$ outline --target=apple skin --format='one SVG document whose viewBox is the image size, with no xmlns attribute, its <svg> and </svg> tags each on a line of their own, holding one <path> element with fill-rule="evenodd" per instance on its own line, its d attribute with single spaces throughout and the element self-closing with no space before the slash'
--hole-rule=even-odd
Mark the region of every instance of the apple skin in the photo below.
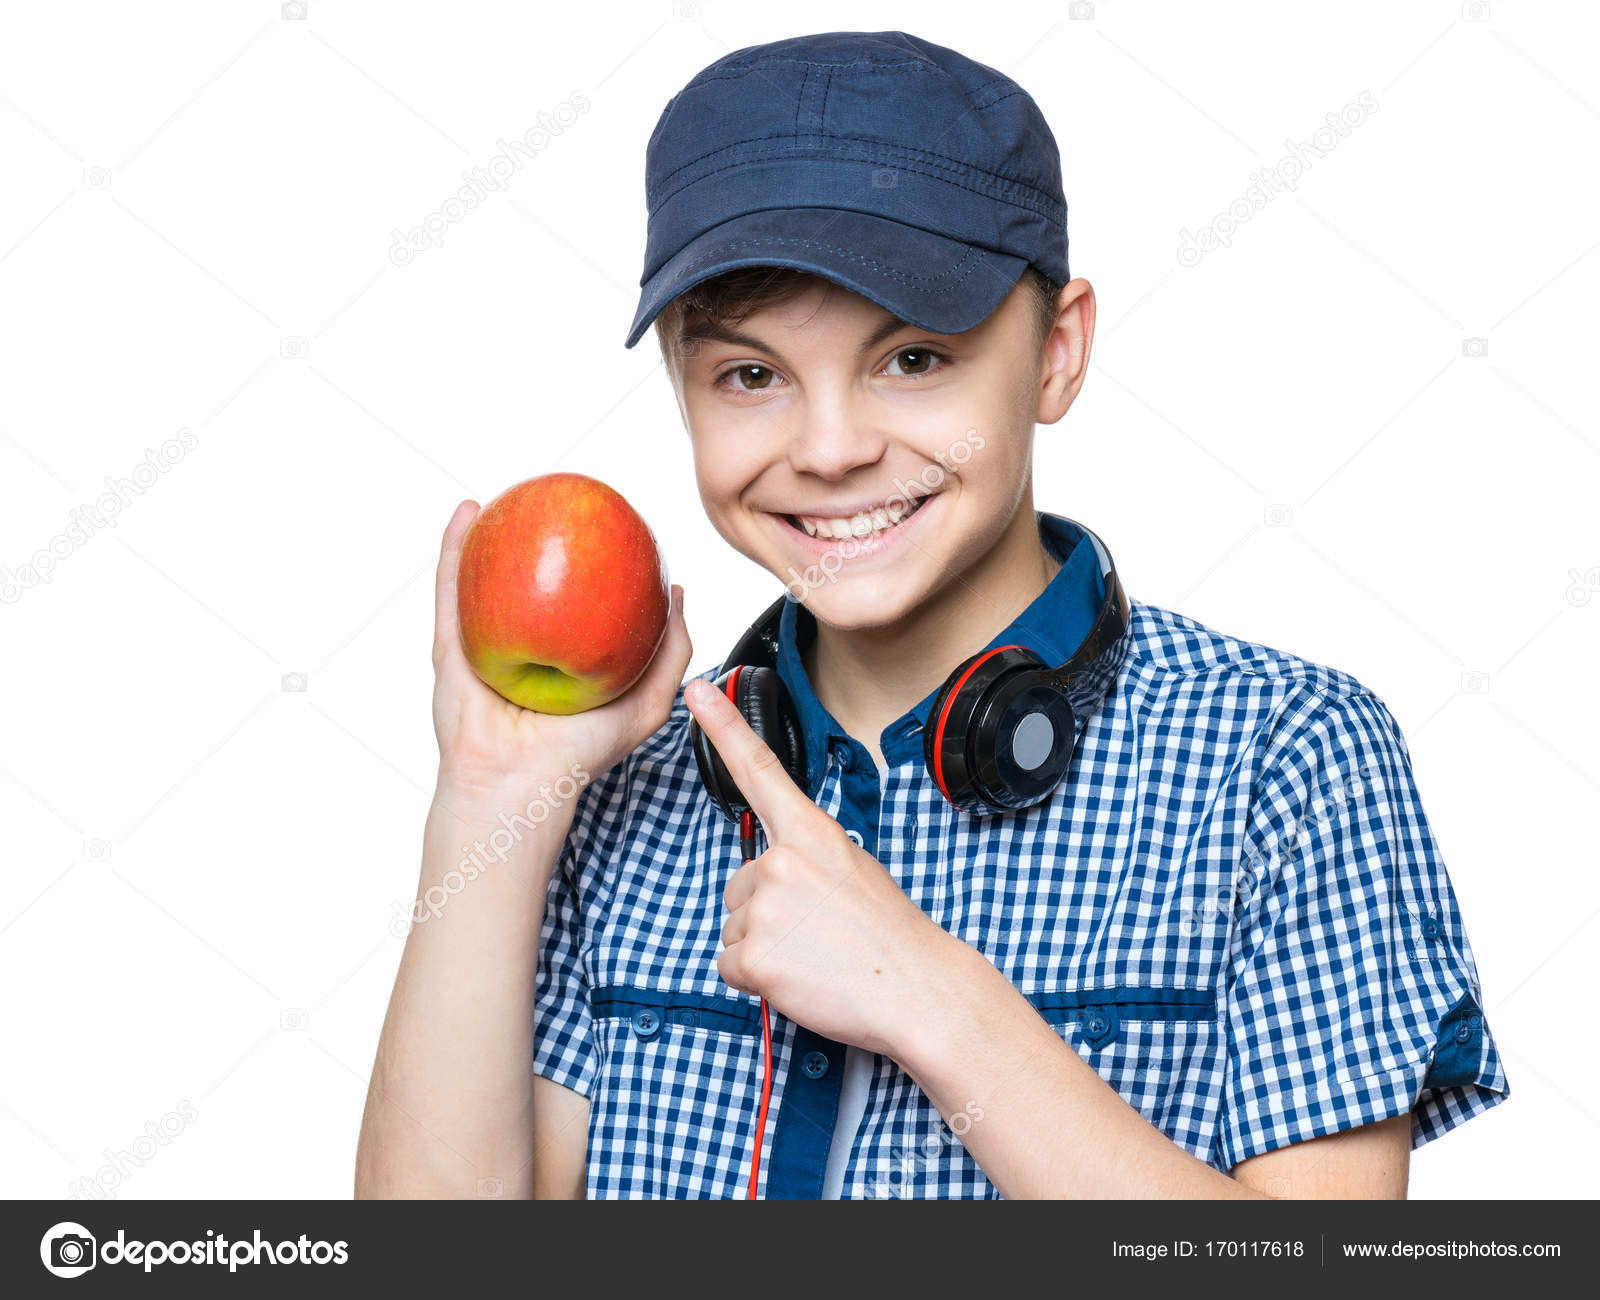
<svg viewBox="0 0 1600 1300">
<path fill-rule="evenodd" d="M 652 530 L 622 496 L 604 482 L 578 473 L 557 472 L 525 480 L 491 501 L 474 520 L 463 541 L 457 577 L 458 618 L 465 655 L 477 675 L 496 692 L 519 706 L 546 714 L 573 714 L 596 708 L 620 696 L 643 674 L 665 636 L 671 595 L 666 567 Z"/>
</svg>

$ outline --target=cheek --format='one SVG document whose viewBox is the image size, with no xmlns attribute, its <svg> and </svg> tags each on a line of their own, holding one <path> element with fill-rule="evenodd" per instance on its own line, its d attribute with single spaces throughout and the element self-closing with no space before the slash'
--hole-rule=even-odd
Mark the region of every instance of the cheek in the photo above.
<svg viewBox="0 0 1600 1300">
<path fill-rule="evenodd" d="M 961 382 L 950 386 L 947 400 L 929 400 L 924 411 L 916 416 L 918 423 L 947 443 L 971 436 L 974 430 L 992 443 L 1006 441 L 1019 427 L 1030 429 L 1037 406 L 1030 377 L 1016 366 L 974 363 L 961 377 Z"/>
<path fill-rule="evenodd" d="M 963 393 L 959 400 L 918 418 L 918 429 L 908 430 L 908 440 L 929 468 L 929 474 L 948 472 L 960 480 L 964 492 L 1005 495 L 1008 484 L 1022 472 L 1034 424 L 1035 406 L 1026 388 L 1019 388 L 1014 376 L 1007 375 Z"/>
<path fill-rule="evenodd" d="M 693 436 L 694 470 L 701 507 L 712 526 L 729 546 L 755 560 L 757 548 L 755 522 L 743 499 L 768 462 L 752 457 L 748 438 L 722 438 L 697 428 Z"/>
<path fill-rule="evenodd" d="M 706 427 L 702 425 L 692 425 L 691 443 L 697 484 L 703 500 L 709 509 L 736 507 L 741 495 L 760 474 L 768 460 L 745 429 L 743 438 L 737 435 L 741 432 L 727 425 Z"/>
<path fill-rule="evenodd" d="M 710 520 L 717 523 L 734 508 L 742 484 L 727 472 L 727 466 L 720 458 L 704 453 L 697 441 L 695 451 L 695 466 L 696 484 L 703 509 Z"/>
</svg>

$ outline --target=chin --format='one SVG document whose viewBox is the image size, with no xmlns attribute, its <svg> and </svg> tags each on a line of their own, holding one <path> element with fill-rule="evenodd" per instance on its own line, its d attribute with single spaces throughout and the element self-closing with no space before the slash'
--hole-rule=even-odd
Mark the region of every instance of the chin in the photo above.
<svg viewBox="0 0 1600 1300">
<path fill-rule="evenodd" d="M 870 578 L 864 576 L 823 583 L 807 588 L 803 599 L 791 580 L 788 590 L 821 622 L 843 631 L 892 626 L 923 603 L 929 593 L 920 590 L 921 583 L 906 581 L 911 575 L 890 573 Z"/>
</svg>

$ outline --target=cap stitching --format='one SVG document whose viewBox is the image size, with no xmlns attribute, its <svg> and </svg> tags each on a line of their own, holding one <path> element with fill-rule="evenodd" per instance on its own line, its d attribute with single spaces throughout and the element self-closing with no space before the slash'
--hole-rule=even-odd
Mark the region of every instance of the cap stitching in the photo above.
<svg viewBox="0 0 1600 1300">
<path fill-rule="evenodd" d="M 801 115 L 806 96 L 807 89 L 810 83 L 811 71 L 808 65 L 803 74 L 800 87 L 796 99 L 796 104 L 793 122 L 793 139 L 797 141 L 800 137 Z"/>
<path fill-rule="evenodd" d="M 967 98 L 975 99 L 992 87 L 1006 85 L 1012 86 L 1010 91 L 991 100 L 987 103 L 974 106 L 983 111 L 995 104 L 1019 94 L 1027 94 L 1011 77 L 1000 76 L 973 88 L 965 93 Z"/>
<path fill-rule="evenodd" d="M 914 174 L 922 174 L 982 197 L 1007 202 L 1032 214 L 1055 230 L 1061 230 L 1065 224 L 1062 217 L 1051 212 L 1041 211 L 1033 205 L 1003 198 L 962 183 L 948 176 L 908 164 L 902 164 L 903 169 Z M 740 166 L 741 162 L 734 162 L 705 173 L 693 181 L 687 182 L 669 195 L 651 206 L 652 215 L 685 190 L 724 171 Z M 882 215 L 875 213 L 868 213 L 865 215 Z"/>
<path fill-rule="evenodd" d="M 789 245 L 825 250 L 841 254 L 848 260 L 866 265 L 918 292 L 929 293 L 950 291 L 948 286 L 939 286 L 931 283 L 949 278 L 960 272 L 952 283 L 964 280 L 980 265 L 986 250 L 968 244 L 961 259 L 948 270 L 932 276 L 918 276 L 891 267 L 854 249 L 822 241 L 788 236 L 761 236 L 720 243 L 677 268 L 682 271 L 723 256 L 731 249 L 741 247 L 763 247 Z M 925 280 L 930 285 L 918 284 Z"/>
<path fill-rule="evenodd" d="M 986 111 L 1008 99 L 1027 95 L 1027 92 L 1020 87 L 1016 87 L 1010 91 L 991 100 L 985 104 L 975 106 L 976 111 Z"/>
<path fill-rule="evenodd" d="M 652 214 L 690 187 L 725 171 L 765 156 L 778 156 L 788 151 L 797 161 L 845 162 L 895 164 L 905 170 L 923 174 L 986 198 L 992 198 L 1035 213 L 1056 224 L 1064 221 L 1063 206 L 1028 183 L 982 169 L 944 155 L 897 146 L 846 140 L 871 156 L 843 158 L 836 153 L 826 153 L 801 145 L 787 137 L 759 137 L 712 151 L 668 173 L 668 178 L 710 157 L 735 149 L 742 151 L 736 159 L 701 172 L 666 193 L 659 192 L 667 177 L 660 178 L 647 192 L 647 204 Z M 991 190 L 981 189 L 942 172 L 961 173 L 990 180 Z M 762 140 L 773 142 L 763 147 L 748 147 Z M 1007 187 L 1021 193 L 1006 193 Z"/>
<path fill-rule="evenodd" d="M 698 75 L 684 87 L 685 90 L 710 81 L 741 78 L 766 67 L 789 65 L 807 68 L 826 68 L 836 70 L 852 69 L 871 74 L 910 71 L 921 73 L 935 72 L 948 74 L 941 68 L 926 61 L 913 58 L 887 63 L 873 61 L 827 62 L 789 58 L 774 58 L 761 61 L 725 66 L 717 72 Z"/>
<path fill-rule="evenodd" d="M 1052 196 L 1028 181 L 1003 173 L 980 167 L 970 162 L 929 149 L 920 149 L 819 131 L 808 134 L 805 138 L 842 143 L 867 153 L 883 155 L 896 154 L 932 159 L 947 165 L 949 169 L 982 175 L 1026 191 L 1052 209 L 1061 206 Z M 647 201 L 651 190 L 657 191 L 679 173 L 720 154 L 765 144 L 769 147 L 750 149 L 751 156 L 788 149 L 815 148 L 800 145 L 796 137 L 781 135 L 764 135 L 731 142 L 688 159 L 647 183 Z M 876 161 L 871 157 L 840 159 L 836 153 L 818 152 L 814 156 L 823 161 Z"/>
</svg>

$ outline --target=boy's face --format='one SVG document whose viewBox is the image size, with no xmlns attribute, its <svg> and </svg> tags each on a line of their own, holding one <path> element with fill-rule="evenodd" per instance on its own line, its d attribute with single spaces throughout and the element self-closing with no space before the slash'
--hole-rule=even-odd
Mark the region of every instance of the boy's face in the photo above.
<svg viewBox="0 0 1600 1300">
<path fill-rule="evenodd" d="M 988 319 L 964 334 L 942 335 L 898 322 L 881 307 L 839 286 L 820 280 L 798 296 L 752 314 L 729 328 L 691 332 L 694 345 L 675 349 L 674 382 L 694 450 L 698 488 L 711 523 L 732 546 L 779 577 L 823 622 L 845 629 L 892 624 L 973 567 L 1001 538 L 1030 487 L 1033 424 L 1058 420 L 1077 392 L 1093 314 L 1093 290 L 1077 280 L 1061 296 L 1065 309 L 1055 332 L 1041 344 L 1031 288 L 1021 281 Z M 862 512 L 880 526 L 866 532 Z"/>
</svg>

